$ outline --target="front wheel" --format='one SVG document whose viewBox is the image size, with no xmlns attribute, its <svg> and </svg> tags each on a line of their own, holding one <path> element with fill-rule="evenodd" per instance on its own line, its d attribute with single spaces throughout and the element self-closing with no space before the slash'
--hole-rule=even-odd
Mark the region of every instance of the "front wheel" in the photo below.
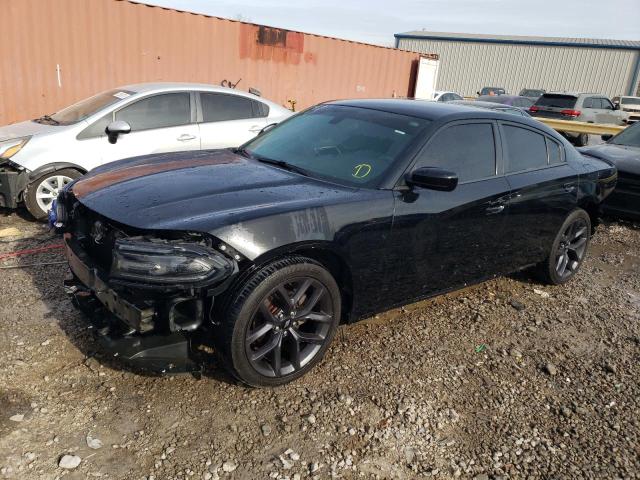
<svg viewBox="0 0 640 480">
<path fill-rule="evenodd" d="M 269 264 L 254 274 L 233 293 L 220 328 L 216 335 L 216 350 L 231 373 L 242 382 L 251 386 L 275 386 L 287 383 L 305 374 L 322 359 L 335 334 L 341 316 L 341 295 L 335 280 L 325 268 L 311 259 L 303 257 L 289 257 Z"/>
<path fill-rule="evenodd" d="M 542 280 L 547 283 L 555 285 L 563 284 L 571 279 L 577 272 L 585 258 L 591 234 L 591 224 L 589 215 L 583 209 L 577 209 L 568 216 L 559 231 L 553 243 L 550 254 L 546 261 L 539 265 L 539 273 Z"/>
<path fill-rule="evenodd" d="M 42 175 L 28 185 L 24 195 L 24 199 L 26 207 L 30 214 L 37 220 L 45 220 L 50 209 L 53 201 L 56 198 L 59 192 L 63 187 L 82 175 L 79 171 L 71 168 L 66 168 Z"/>
</svg>

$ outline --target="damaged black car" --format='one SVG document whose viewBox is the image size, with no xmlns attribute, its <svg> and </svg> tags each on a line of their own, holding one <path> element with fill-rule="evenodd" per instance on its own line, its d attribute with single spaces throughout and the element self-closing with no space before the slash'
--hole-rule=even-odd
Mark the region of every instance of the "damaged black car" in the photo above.
<svg viewBox="0 0 640 480">
<path fill-rule="evenodd" d="M 236 150 L 173 153 L 132 158 L 100 167 L 73 183 L 60 193 L 52 220 L 63 235 L 72 276 L 64 283 L 75 305 L 82 309 L 105 349 L 132 365 L 163 372 L 198 370 L 201 346 L 212 347 L 232 375 L 251 386 L 274 386 L 294 380 L 309 371 L 325 354 L 340 322 L 350 322 L 377 312 L 531 266 L 545 281 L 558 285 L 572 279 L 584 260 L 601 201 L 615 188 L 616 169 L 610 162 L 580 155 L 565 139 L 536 120 L 463 106 L 406 100 L 353 100 L 325 103 L 290 118 Z"/>
</svg>

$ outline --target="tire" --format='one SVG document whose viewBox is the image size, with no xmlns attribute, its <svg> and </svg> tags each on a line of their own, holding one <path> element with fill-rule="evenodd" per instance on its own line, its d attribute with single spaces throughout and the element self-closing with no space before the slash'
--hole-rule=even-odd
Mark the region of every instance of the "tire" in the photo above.
<svg viewBox="0 0 640 480">
<path fill-rule="evenodd" d="M 321 360 L 334 337 L 341 316 L 341 294 L 335 279 L 323 266 L 311 259 L 304 257 L 292 256 L 272 262 L 254 273 L 231 293 L 222 312 L 222 321 L 214 335 L 216 351 L 226 367 L 234 377 L 247 385 L 257 387 L 272 387 L 290 382 L 307 373 Z"/>
<path fill-rule="evenodd" d="M 27 185 L 24 195 L 24 199 L 25 205 L 30 214 L 37 220 L 42 221 L 46 220 L 48 211 L 50 207 L 45 209 L 57 195 L 60 188 L 82 175 L 80 171 L 70 168 L 66 168 L 47 173 L 39 177 Z"/>
<path fill-rule="evenodd" d="M 588 143 L 589 137 L 588 139 L 588 134 L 582 133 L 581 133 L 574 140 L 574 145 L 579 147 L 586 146 Z"/>
<path fill-rule="evenodd" d="M 553 242 L 548 258 L 538 266 L 538 276 L 543 282 L 553 285 L 560 285 L 572 279 L 578 271 L 586 256 L 591 234 L 591 224 L 589 214 L 582 209 L 577 209 L 570 214 L 563 223 Z"/>
</svg>

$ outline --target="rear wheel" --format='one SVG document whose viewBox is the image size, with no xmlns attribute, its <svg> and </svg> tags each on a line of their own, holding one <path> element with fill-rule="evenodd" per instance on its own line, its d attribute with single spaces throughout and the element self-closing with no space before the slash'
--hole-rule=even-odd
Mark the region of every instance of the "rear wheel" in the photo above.
<svg viewBox="0 0 640 480">
<path fill-rule="evenodd" d="M 49 210 L 54 199 L 56 199 L 59 192 L 66 185 L 82 175 L 78 170 L 67 168 L 45 174 L 36 179 L 27 186 L 24 196 L 25 205 L 30 213 L 36 220 L 45 220 Z"/>
<path fill-rule="evenodd" d="M 575 146 L 581 147 L 582 146 L 586 146 L 588 143 L 589 137 L 588 139 L 588 134 L 584 133 L 581 133 L 575 138 L 573 142 Z"/>
<path fill-rule="evenodd" d="M 579 209 L 571 213 L 567 218 L 560 229 L 553 243 L 550 254 L 546 261 L 539 265 L 539 272 L 541 279 L 547 283 L 557 285 L 569 281 L 578 271 L 585 257 L 590 239 L 591 227 L 590 218 L 586 211 Z"/>
<path fill-rule="evenodd" d="M 302 257 L 290 257 L 271 263 L 257 272 L 237 289 L 230 300 L 220 331 L 216 336 L 217 350 L 227 367 L 236 378 L 251 386 L 274 386 L 287 383 L 303 375 L 322 359 L 335 334 L 341 314 L 341 295 L 335 280 L 325 268 L 310 259 Z"/>
</svg>

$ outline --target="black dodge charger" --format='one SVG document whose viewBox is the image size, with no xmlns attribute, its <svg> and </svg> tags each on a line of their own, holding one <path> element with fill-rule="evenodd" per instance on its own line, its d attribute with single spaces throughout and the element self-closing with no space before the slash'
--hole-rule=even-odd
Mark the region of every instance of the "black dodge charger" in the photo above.
<svg viewBox="0 0 640 480">
<path fill-rule="evenodd" d="M 408 100 L 351 100 L 321 104 L 291 118 L 237 149 L 153 155 L 128 159 L 100 167 L 70 185 L 59 195 L 55 223 L 64 236 L 72 277 L 66 281 L 66 290 L 85 313 L 106 350 L 135 365 L 164 372 L 198 369 L 203 345 L 212 347 L 235 378 L 255 387 L 285 384 L 307 372 L 323 357 L 341 321 L 352 321 L 377 312 L 531 266 L 548 282 L 559 285 L 574 277 L 584 259 L 600 204 L 616 185 L 616 169 L 610 162 L 580 155 L 563 137 L 533 119 L 468 107 Z"/>
</svg>

